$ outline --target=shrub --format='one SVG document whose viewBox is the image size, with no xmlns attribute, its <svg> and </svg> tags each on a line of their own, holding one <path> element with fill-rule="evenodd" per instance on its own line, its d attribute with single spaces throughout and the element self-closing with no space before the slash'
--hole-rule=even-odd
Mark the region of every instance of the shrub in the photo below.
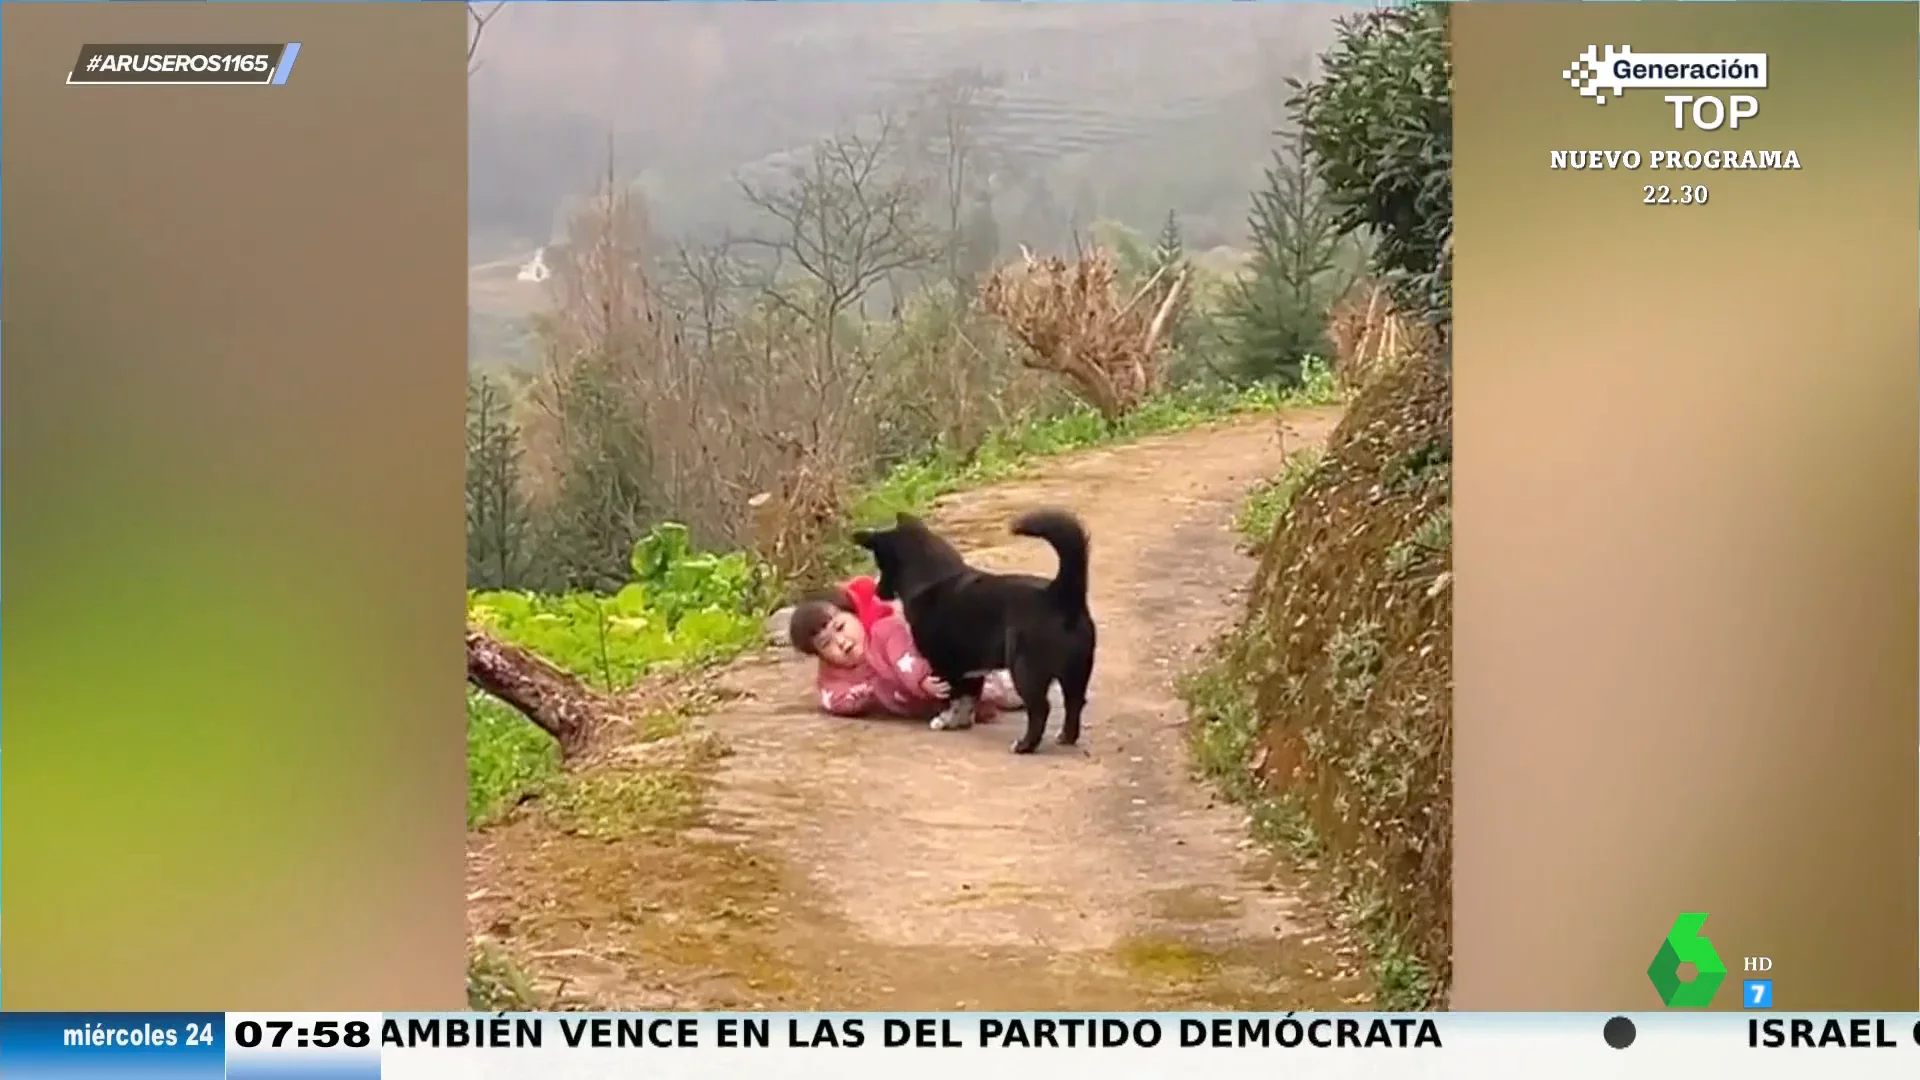
<svg viewBox="0 0 1920 1080">
<path fill-rule="evenodd" d="M 1422 4 L 1367 12 L 1341 20 L 1335 45 L 1321 57 L 1322 77 L 1310 83 L 1295 82 L 1289 108 L 1317 165 L 1343 232 L 1369 232 L 1375 239 L 1372 264 L 1393 288 L 1396 308 L 1422 318 L 1445 337 L 1451 322 L 1452 201 L 1451 182 L 1451 70 L 1445 5 Z"/>
</svg>

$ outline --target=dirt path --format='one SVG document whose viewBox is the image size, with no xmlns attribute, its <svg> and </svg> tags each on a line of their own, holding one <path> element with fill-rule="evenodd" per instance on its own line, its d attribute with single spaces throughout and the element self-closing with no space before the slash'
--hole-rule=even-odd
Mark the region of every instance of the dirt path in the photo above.
<svg viewBox="0 0 1920 1080">
<path fill-rule="evenodd" d="M 1271 418 L 1153 439 L 1047 464 L 1033 478 L 956 496 L 937 508 L 932 520 L 983 568 L 1050 573 L 1054 557 L 1042 543 L 1008 537 L 1005 526 L 1021 509 L 1060 504 L 1081 513 L 1093 538 L 1092 605 L 1102 636 L 1082 745 L 1066 750 L 1049 742 L 1032 758 L 1010 755 L 1014 717 L 961 732 L 933 732 L 921 723 L 835 720 L 813 711 L 806 664 L 778 656 L 735 667 L 721 682 L 732 700 L 702 721 L 731 748 L 706 791 L 702 825 L 669 843 L 542 836 L 535 822 L 519 822 L 479 837 L 472 853 L 474 930 L 507 940 L 539 973 L 560 975 L 599 1003 L 629 1007 L 757 1005 L 846 1008 L 1122 1009 L 1200 1007 L 1336 1008 L 1365 994 L 1357 963 L 1305 889 L 1248 842 L 1244 816 L 1191 778 L 1174 680 L 1230 617 L 1251 569 L 1227 527 L 1248 486 L 1277 470 L 1284 454 L 1324 440 L 1336 416 L 1315 410 L 1290 414 L 1283 443 Z"/>
</svg>

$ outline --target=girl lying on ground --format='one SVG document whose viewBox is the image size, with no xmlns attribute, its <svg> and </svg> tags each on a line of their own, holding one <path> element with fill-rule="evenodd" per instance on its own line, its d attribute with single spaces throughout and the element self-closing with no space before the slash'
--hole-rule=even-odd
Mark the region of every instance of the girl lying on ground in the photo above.
<svg viewBox="0 0 1920 1080">
<path fill-rule="evenodd" d="M 840 588 L 810 598 L 795 607 L 789 623 L 789 640 L 796 650 L 817 660 L 816 685 L 821 709 L 838 717 L 878 715 L 933 720 L 946 710 L 951 689 L 936 677 L 915 648 L 908 625 L 894 606 L 876 598 L 873 578 L 860 576 Z M 999 711 L 1023 707 L 1005 670 L 987 676 L 974 719 L 989 722 Z"/>
</svg>

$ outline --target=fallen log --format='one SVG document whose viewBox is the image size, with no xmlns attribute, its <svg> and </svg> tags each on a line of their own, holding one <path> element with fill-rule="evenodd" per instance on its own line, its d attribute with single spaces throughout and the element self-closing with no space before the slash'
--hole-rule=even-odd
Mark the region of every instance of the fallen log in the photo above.
<svg viewBox="0 0 1920 1080">
<path fill-rule="evenodd" d="M 471 685 L 509 705 L 556 740 L 564 757 L 571 757 L 588 748 L 608 704 L 599 695 L 575 677 L 525 649 L 500 640 L 470 622 L 466 629 L 467 677 Z"/>
</svg>

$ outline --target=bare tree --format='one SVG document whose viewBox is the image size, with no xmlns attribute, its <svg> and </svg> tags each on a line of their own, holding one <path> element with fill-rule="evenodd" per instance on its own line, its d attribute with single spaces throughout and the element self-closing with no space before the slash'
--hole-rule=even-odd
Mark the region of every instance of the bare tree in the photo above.
<svg viewBox="0 0 1920 1080">
<path fill-rule="evenodd" d="M 976 250 L 986 241 L 997 249 L 998 236 L 981 236 L 977 211 L 990 203 L 990 179 L 997 165 L 992 130 L 1000 115 L 997 93 L 1002 80 L 978 68 L 954 70 L 927 83 L 907 117 L 915 163 L 929 173 L 934 218 L 941 231 L 945 272 L 957 293 L 970 294 L 975 274 L 990 265 L 998 250 Z"/>
<path fill-rule="evenodd" d="M 569 220 L 566 241 L 552 249 L 551 312 L 539 325 L 549 359 L 533 400 L 542 408 L 533 434 L 547 471 L 576 477 L 573 489 L 590 524 L 588 544 L 618 558 L 633 541 L 622 525 L 665 516 L 688 525 L 702 545 L 738 546 L 748 530 L 743 507 L 779 471 L 767 443 L 783 411 L 806 399 L 780 378 L 789 350 L 776 322 L 752 319 L 741 303 L 743 269 L 729 246 L 685 244 L 664 260 L 656 261 L 644 201 L 618 175 L 610 160 L 598 190 Z"/>
<path fill-rule="evenodd" d="M 689 335 L 707 354 L 715 354 L 723 348 L 725 338 L 740 317 L 739 300 L 748 275 L 733 241 L 724 238 L 713 242 L 682 241 L 677 244 L 662 288 Z"/>
<path fill-rule="evenodd" d="M 804 162 L 792 167 L 779 185 L 740 181 L 743 196 L 768 219 L 768 231 L 743 242 L 767 255 L 771 266 L 765 296 L 812 328 L 822 376 L 843 377 L 842 322 L 847 315 L 861 313 L 869 296 L 893 274 L 928 268 L 938 255 L 922 213 L 923 190 L 900 165 L 902 129 L 884 114 L 865 132 L 847 130 L 816 142 Z"/>
<path fill-rule="evenodd" d="M 547 558 L 575 588 L 618 588 L 628 572 L 626 553 L 651 522 L 662 500 L 649 430 L 654 394 L 677 365 L 678 336 L 672 319 L 659 302 L 644 265 L 647 227 L 643 205 L 617 181 L 610 159 L 604 183 L 571 222 L 566 243 L 549 250 L 551 309 L 535 323 L 546 361 L 530 398 L 538 410 L 529 420 L 530 460 L 542 485 L 542 511 L 549 524 Z"/>
<path fill-rule="evenodd" d="M 480 63 L 476 58 L 481 39 L 488 25 L 505 7 L 505 0 L 499 0 L 491 4 L 465 4 L 469 25 L 467 52 L 468 74 L 471 75 L 478 70 Z"/>
<path fill-rule="evenodd" d="M 883 114 L 862 129 L 848 129 L 821 140 L 776 183 L 740 182 L 744 197 L 761 212 L 764 227 L 740 242 L 744 251 L 759 254 L 762 277 L 741 351 L 754 376 L 742 414 L 758 439 L 776 452 L 781 471 L 810 473 L 832 488 L 870 457 L 878 420 L 871 399 L 879 370 L 876 327 L 866 319 L 869 299 L 898 278 L 913 280 L 938 264 L 938 246 L 925 218 L 925 187 L 905 168 L 905 130 Z M 809 494 L 801 501 L 820 506 L 831 499 Z"/>
</svg>

